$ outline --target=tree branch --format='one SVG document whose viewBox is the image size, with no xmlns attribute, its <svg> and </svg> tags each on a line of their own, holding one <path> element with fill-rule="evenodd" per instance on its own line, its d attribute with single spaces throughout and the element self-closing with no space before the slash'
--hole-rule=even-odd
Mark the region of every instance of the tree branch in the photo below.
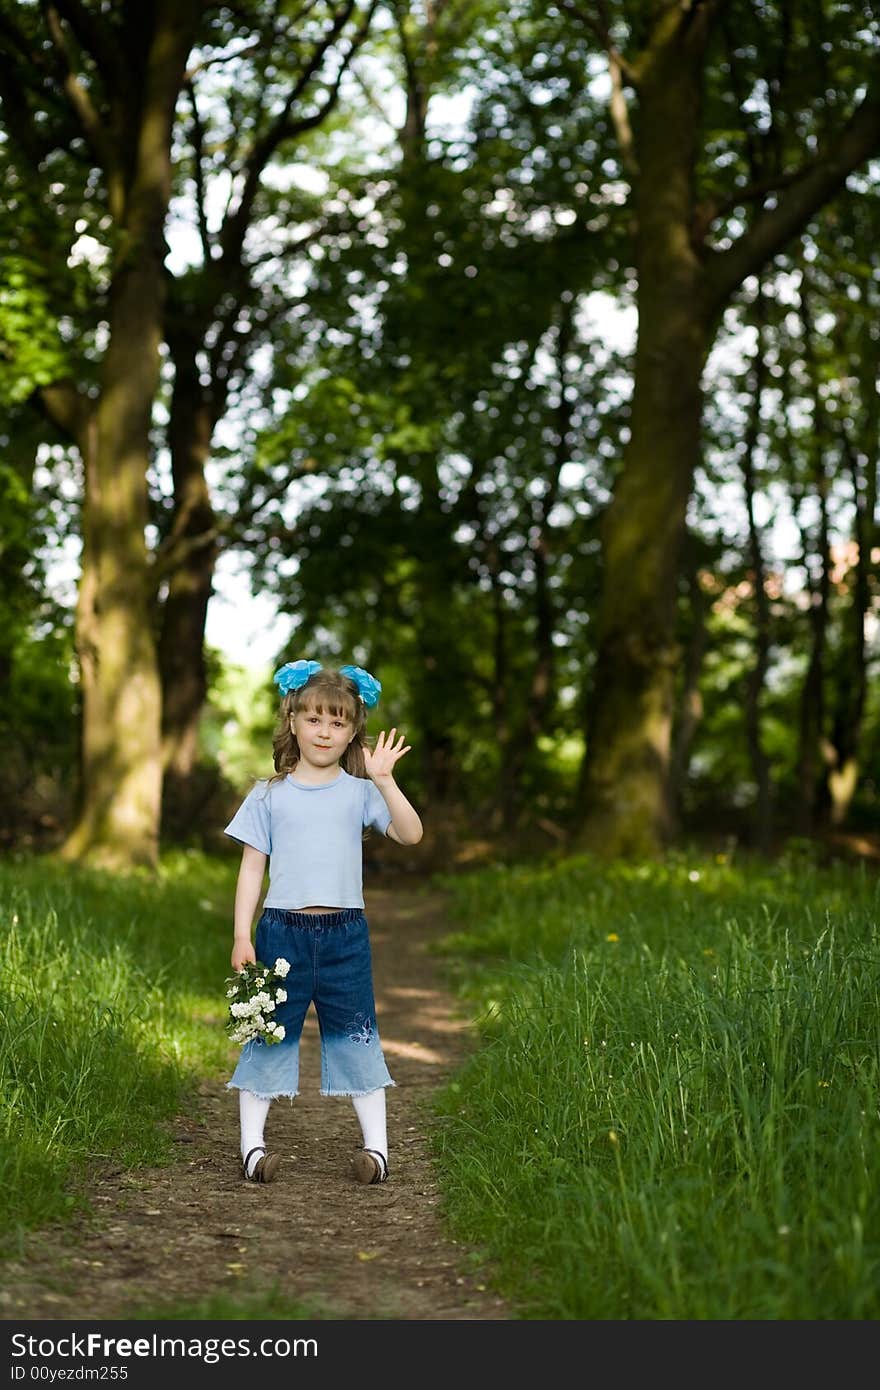
<svg viewBox="0 0 880 1390">
<path fill-rule="evenodd" d="M 848 176 L 880 150 L 880 87 L 870 88 L 846 125 L 815 159 L 787 176 L 788 186 L 776 206 L 766 210 L 728 251 L 708 253 L 707 272 L 708 310 L 717 313 L 748 276 L 756 273 L 796 235 L 807 225 L 811 217 L 842 189 Z"/>
<path fill-rule="evenodd" d="M 191 104 L 192 114 L 194 164 L 195 204 L 200 240 L 204 263 L 210 263 L 212 252 L 212 241 L 207 221 L 206 206 L 206 189 L 203 165 L 205 138 L 205 132 L 198 106 L 195 88 L 191 80 L 187 80 L 184 85 Z"/>
<path fill-rule="evenodd" d="M 576 18 L 597 39 L 608 56 L 617 66 L 621 74 L 634 87 L 638 86 L 638 67 L 627 60 L 613 42 L 611 36 L 611 22 L 606 3 L 602 0 L 597 5 L 588 5 L 587 12 L 572 0 L 557 0 L 558 7 Z"/>
<path fill-rule="evenodd" d="M 598 39 L 608 58 L 611 87 L 609 110 L 624 168 L 633 178 L 638 175 L 638 164 L 624 87 L 627 82 L 637 89 L 638 85 L 638 73 L 636 65 L 629 63 L 612 40 L 610 30 L 610 17 L 604 0 L 586 13 L 572 0 L 558 0 L 559 8 L 577 18 L 591 34 Z"/>
<path fill-rule="evenodd" d="M 330 29 L 315 49 L 290 91 L 282 111 L 262 137 L 255 142 L 243 166 L 245 170 L 245 185 L 235 211 L 226 216 L 221 234 L 222 258 L 226 264 L 238 264 L 254 200 L 258 191 L 261 177 L 266 165 L 282 142 L 303 134 L 321 124 L 337 103 L 343 75 L 365 39 L 379 0 L 371 0 L 362 23 L 354 36 L 323 106 L 312 115 L 295 121 L 291 119 L 292 108 L 320 67 L 331 44 L 344 26 L 355 6 L 355 0 L 345 0 Z"/>
<path fill-rule="evenodd" d="M 43 52 L 33 46 L 30 40 L 8 16 L 0 14 L 0 96 L 6 116 L 5 125 L 8 139 L 16 145 L 32 168 L 38 171 L 43 158 L 57 146 L 68 148 L 79 131 L 79 124 L 71 125 L 71 113 L 68 103 L 59 97 L 50 81 L 51 69 Z M 38 124 L 34 119 L 31 101 L 35 100 L 43 113 L 52 108 L 69 128 L 52 139 L 43 122 Z"/>
<path fill-rule="evenodd" d="M 72 66 L 68 46 L 56 5 L 52 3 L 45 5 L 46 24 L 56 57 L 62 89 L 86 139 L 96 159 L 107 175 L 109 183 L 113 181 L 112 176 L 117 172 L 118 164 L 113 148 L 87 90 L 81 83 Z"/>
<path fill-rule="evenodd" d="M 73 381 L 64 379 L 37 388 L 34 396 L 44 416 L 63 434 L 83 451 L 85 436 L 94 412 L 94 404 L 90 398 L 79 390 Z"/>
<path fill-rule="evenodd" d="M 178 540 L 167 539 L 161 543 L 154 553 L 153 568 L 153 581 L 157 585 L 195 553 L 210 546 L 216 546 L 220 549 L 234 544 L 242 535 L 246 525 L 251 522 L 266 508 L 282 498 L 295 482 L 314 473 L 316 465 L 313 460 L 307 460 L 300 468 L 291 472 L 260 498 L 248 506 L 237 509 L 234 514 L 228 513 L 218 522 L 199 534 Z"/>
<path fill-rule="evenodd" d="M 55 0 L 55 6 L 70 27 L 81 48 L 91 56 L 99 70 L 107 91 L 120 95 L 120 80 L 125 71 L 125 59 L 113 36 L 111 28 L 108 24 L 99 22 L 96 15 L 82 4 L 82 0 Z"/>
<path fill-rule="evenodd" d="M 201 73 L 239 59 L 250 53 L 260 49 L 263 43 L 262 38 L 258 36 L 249 43 L 239 49 L 207 58 L 187 69 L 184 79 L 185 85 L 191 85 L 195 78 Z"/>
</svg>

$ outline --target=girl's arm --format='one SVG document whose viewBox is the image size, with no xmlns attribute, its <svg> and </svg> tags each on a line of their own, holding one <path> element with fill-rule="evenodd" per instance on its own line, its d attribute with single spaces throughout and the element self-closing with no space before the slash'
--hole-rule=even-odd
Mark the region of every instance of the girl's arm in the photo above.
<svg viewBox="0 0 880 1390">
<path fill-rule="evenodd" d="M 386 832 L 388 837 L 404 845 L 415 845 L 422 839 L 423 827 L 420 817 L 390 774 L 386 777 L 373 779 L 380 791 L 392 815 L 392 820 Z"/>
<path fill-rule="evenodd" d="M 244 845 L 236 886 L 234 909 L 234 942 L 231 961 L 234 971 L 240 971 L 245 963 L 255 961 L 256 957 L 251 935 L 254 917 L 262 892 L 267 859 L 267 855 L 248 845 Z"/>
<path fill-rule="evenodd" d="M 405 745 L 404 736 L 400 736 L 395 745 L 396 729 L 392 729 L 387 739 L 384 730 L 379 734 L 374 750 L 364 747 L 364 755 L 367 774 L 379 789 L 393 818 L 385 834 L 400 844 L 415 845 L 422 839 L 423 829 L 420 817 L 393 778 L 393 769 L 398 759 L 410 750 L 410 745 Z"/>
</svg>

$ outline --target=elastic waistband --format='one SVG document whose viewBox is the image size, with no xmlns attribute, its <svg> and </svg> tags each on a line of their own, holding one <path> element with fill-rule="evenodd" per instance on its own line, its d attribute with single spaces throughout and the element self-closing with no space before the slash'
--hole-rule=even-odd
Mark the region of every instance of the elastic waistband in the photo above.
<svg viewBox="0 0 880 1390">
<path fill-rule="evenodd" d="M 311 913 L 305 911 L 268 907 L 263 910 L 263 918 L 287 926 L 316 929 L 341 926 L 358 920 L 364 917 L 364 909 L 359 907 L 348 907 L 329 912 Z"/>
</svg>

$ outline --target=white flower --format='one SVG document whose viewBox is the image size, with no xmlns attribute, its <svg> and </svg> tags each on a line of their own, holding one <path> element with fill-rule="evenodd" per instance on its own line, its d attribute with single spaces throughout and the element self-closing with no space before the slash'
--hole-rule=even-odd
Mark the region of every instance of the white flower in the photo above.
<svg viewBox="0 0 880 1390">
<path fill-rule="evenodd" d="M 287 991 L 277 987 L 277 982 L 290 968 L 288 962 L 279 957 L 280 973 L 259 962 L 247 962 L 237 974 L 226 981 L 227 986 L 226 997 L 229 1001 L 226 1027 L 228 1035 L 233 1042 L 243 1045 L 255 1039 L 262 1039 L 267 1043 L 276 1043 L 284 1037 L 284 1028 L 269 1017 L 275 1011 L 277 1004 L 285 1002 Z"/>
<path fill-rule="evenodd" d="M 290 969 L 290 964 L 285 958 L 277 958 L 273 968 L 275 974 L 282 979 L 286 977 Z"/>
</svg>

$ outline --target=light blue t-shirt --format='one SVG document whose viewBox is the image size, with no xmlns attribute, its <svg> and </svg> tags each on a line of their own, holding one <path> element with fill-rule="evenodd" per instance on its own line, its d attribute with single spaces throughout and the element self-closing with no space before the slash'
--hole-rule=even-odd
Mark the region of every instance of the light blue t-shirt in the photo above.
<svg viewBox="0 0 880 1390">
<path fill-rule="evenodd" d="M 315 787 L 297 782 L 292 774 L 276 782 L 258 781 L 224 831 L 228 836 L 269 856 L 269 886 L 263 906 L 294 910 L 312 906 L 339 907 L 363 907 L 363 828 L 372 826 L 385 835 L 392 816 L 378 788 L 369 779 L 353 777 L 342 769 L 333 781 Z"/>
</svg>

